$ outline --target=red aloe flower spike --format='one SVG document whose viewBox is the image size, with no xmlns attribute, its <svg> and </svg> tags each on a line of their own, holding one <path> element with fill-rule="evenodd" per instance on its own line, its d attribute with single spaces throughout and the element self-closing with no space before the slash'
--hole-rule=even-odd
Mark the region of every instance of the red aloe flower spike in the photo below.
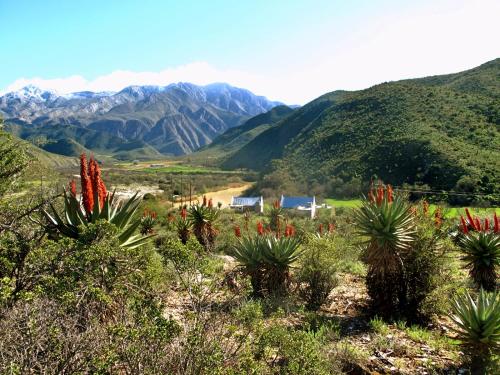
<svg viewBox="0 0 500 375">
<path fill-rule="evenodd" d="M 186 220 L 187 216 L 187 212 L 186 208 L 182 208 L 181 211 L 180 215 L 183 220 Z"/>
<path fill-rule="evenodd" d="M 236 225 L 234 228 L 234 232 L 236 237 L 240 238 L 241 236 L 241 231 L 240 226 Z"/>
<path fill-rule="evenodd" d="M 101 171 L 99 166 L 96 160 L 92 156 L 89 162 L 89 175 L 92 182 L 93 192 L 97 192 L 97 194 L 99 201 L 99 206 L 101 210 L 103 208 L 105 199 L 107 194 L 105 185 L 101 177 Z"/>
<path fill-rule="evenodd" d="M 257 231 L 259 235 L 263 235 L 264 233 L 264 227 L 262 223 L 262 222 L 259 221 L 257 224 Z"/>
<path fill-rule="evenodd" d="M 434 219 L 435 225 L 438 229 L 442 224 L 442 213 L 440 207 L 437 207 L 435 212 L 434 215 Z"/>
<path fill-rule="evenodd" d="M 466 234 L 468 233 L 468 227 L 466 222 L 464 218 L 463 217 L 463 216 L 460 217 L 461 221 L 461 228 L 463 233 Z"/>
<path fill-rule="evenodd" d="M 429 204 L 425 199 L 422 203 L 423 207 L 423 211 L 424 215 L 427 215 L 429 211 Z"/>
<path fill-rule="evenodd" d="M 69 185 L 69 189 L 72 196 L 76 198 L 76 183 L 74 179 L 70 181 Z"/>
<path fill-rule="evenodd" d="M 80 166 L 81 186 L 81 190 L 83 205 L 86 212 L 87 216 L 91 215 L 94 203 L 92 185 L 91 180 L 88 173 L 87 162 L 85 153 L 80 154 Z"/>
<path fill-rule="evenodd" d="M 285 237 L 290 237 L 294 236 L 295 232 L 295 230 L 293 226 L 289 224 L 287 224 L 285 231 Z"/>
<path fill-rule="evenodd" d="M 207 199 L 205 195 L 204 194 L 203 199 L 202 206 L 207 206 Z"/>
<path fill-rule="evenodd" d="M 389 185 L 391 184 L 387 185 L 387 199 L 389 203 L 393 202 L 393 189 L 391 185 Z"/>
<path fill-rule="evenodd" d="M 322 235 L 323 233 L 323 224 L 319 224 L 319 234 Z"/>
<path fill-rule="evenodd" d="M 499 233 L 500 229 L 500 225 L 499 220 L 495 211 L 494 216 L 494 233 Z"/>
<path fill-rule="evenodd" d="M 485 232 L 489 231 L 489 220 L 490 219 L 486 218 L 484 220 L 484 230 Z"/>
<path fill-rule="evenodd" d="M 474 228 L 472 229 L 480 230 L 480 228 L 476 228 L 475 222 L 468 208 L 465 209 L 467 217 L 469 224 Z"/>
<path fill-rule="evenodd" d="M 384 190 L 383 186 L 379 186 L 377 190 L 377 195 L 376 202 L 378 206 L 380 206 L 383 200 L 384 196 Z"/>
<path fill-rule="evenodd" d="M 208 201 L 208 207 L 211 208 L 213 207 L 213 202 L 211 197 Z"/>
<path fill-rule="evenodd" d="M 329 233 L 333 233 L 335 229 L 335 224 L 331 223 L 329 223 L 328 228 Z"/>
<path fill-rule="evenodd" d="M 273 204 L 274 208 L 277 209 L 280 207 L 280 202 L 277 200 L 275 200 Z"/>
<path fill-rule="evenodd" d="M 480 220 L 476 217 L 475 220 L 475 226 L 476 230 L 480 232 L 481 231 L 482 231 Z"/>
</svg>

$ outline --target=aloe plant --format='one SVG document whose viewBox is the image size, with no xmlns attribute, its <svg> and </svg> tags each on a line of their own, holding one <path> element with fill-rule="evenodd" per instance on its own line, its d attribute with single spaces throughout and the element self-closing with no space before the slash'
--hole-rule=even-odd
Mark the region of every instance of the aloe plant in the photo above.
<svg viewBox="0 0 500 375">
<path fill-rule="evenodd" d="M 269 213 L 270 223 L 269 221 L 269 226 L 271 230 L 276 232 L 280 232 L 281 230 L 282 223 L 284 219 L 284 211 L 282 207 L 280 205 L 280 201 L 276 200 L 270 209 Z"/>
<path fill-rule="evenodd" d="M 186 244 L 189 239 L 191 231 L 191 224 L 187 219 L 187 211 L 185 207 L 181 208 L 181 209 L 179 217 L 175 220 L 175 225 L 177 232 L 179 238 L 184 245 Z"/>
<path fill-rule="evenodd" d="M 257 296 L 262 296 L 267 292 L 281 293 L 286 290 L 290 277 L 289 272 L 291 264 L 297 260 L 301 255 L 300 242 L 297 238 L 291 237 L 283 237 L 277 238 L 273 236 L 258 235 L 254 237 L 245 237 L 239 238 L 238 244 L 229 251 L 229 255 L 233 256 L 240 264 L 246 274 L 250 276 L 254 294 Z"/>
<path fill-rule="evenodd" d="M 206 198 L 204 198 L 203 204 L 198 204 L 192 205 L 189 209 L 188 219 L 195 235 L 201 245 L 208 251 L 213 250 L 215 239 L 218 233 L 214 225 L 219 215 L 219 211 L 213 207 L 210 200 L 208 204 L 206 204 Z"/>
<path fill-rule="evenodd" d="M 359 234 L 366 237 L 364 253 L 364 260 L 368 267 L 367 277 L 366 281 L 368 292 L 376 309 L 382 314 L 392 314 L 401 301 L 399 297 L 404 294 L 402 289 L 404 285 L 403 276 L 403 261 L 404 253 L 410 249 L 414 238 L 414 218 L 411 211 L 411 207 L 403 197 L 394 194 L 389 184 L 386 188 L 381 184 L 376 190 L 372 188 L 360 208 L 355 211 L 354 218 Z"/>
<path fill-rule="evenodd" d="M 482 226 L 480 219 L 472 215 L 468 209 L 466 209 L 467 221 L 461 216 L 461 226 L 462 236 L 460 237 L 459 244 L 463 254 L 462 260 L 465 261 L 471 277 L 479 288 L 483 288 L 488 291 L 494 291 L 496 287 L 498 275 L 497 270 L 500 264 L 500 230 L 496 213 L 493 220 L 494 225 L 490 227 L 489 220 L 485 218 Z"/>
<path fill-rule="evenodd" d="M 473 373 L 485 373 L 484 371 L 491 353 L 500 349 L 500 296 L 498 292 L 488 293 L 483 289 L 481 289 L 475 301 L 468 292 L 454 299 L 452 306 L 453 310 L 452 319 L 457 325 L 455 329 L 459 335 L 461 342 L 468 351 L 472 358 Z"/>
<path fill-rule="evenodd" d="M 471 277 L 479 287 L 489 291 L 495 291 L 497 282 L 497 270 L 500 264 L 500 235 L 492 232 L 487 233 L 483 232 L 470 232 L 461 239 L 460 244 L 463 255 L 462 259 L 466 262 Z"/>
<path fill-rule="evenodd" d="M 134 235 L 141 222 L 141 218 L 133 219 L 140 203 L 140 198 L 137 193 L 129 199 L 123 202 L 117 200 L 115 192 L 111 194 L 106 192 L 105 186 L 100 176 L 100 169 L 96 162 L 91 158 L 88 170 L 85 155 L 81 155 L 81 172 L 82 190 L 81 199 L 77 198 L 75 181 L 70 182 L 70 191 L 63 190 L 64 208 L 61 216 L 55 207 L 50 203 L 51 213 L 44 209 L 42 212 L 49 222 L 47 229 L 50 232 L 77 239 L 80 235 L 80 226 L 85 226 L 103 219 L 115 225 L 118 229 L 118 238 L 121 247 L 134 248 L 142 245 L 148 241 L 151 236 Z"/>
<path fill-rule="evenodd" d="M 153 211 L 147 210 L 145 210 L 141 219 L 140 226 L 140 233 L 143 235 L 153 234 L 154 232 L 154 227 L 157 221 L 157 213 Z"/>
</svg>

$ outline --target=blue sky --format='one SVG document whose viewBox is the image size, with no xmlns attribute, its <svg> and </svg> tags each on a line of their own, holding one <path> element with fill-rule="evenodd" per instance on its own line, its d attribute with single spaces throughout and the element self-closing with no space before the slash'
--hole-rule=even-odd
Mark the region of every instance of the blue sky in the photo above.
<svg viewBox="0 0 500 375">
<path fill-rule="evenodd" d="M 359 89 L 384 81 L 457 71 L 473 67 L 500 56 L 500 28 L 496 19 L 500 13 L 500 2 L 491 0 L 423 0 L 419 1 L 387 0 L 374 1 L 354 0 L 349 1 L 321 0 L 185 1 L 114 0 L 100 1 L 0 0 L 0 38 L 2 69 L 0 76 L 0 92 L 15 90 L 29 83 L 63 92 L 82 90 L 118 90 L 130 84 L 166 84 L 180 80 L 203 84 L 215 81 L 224 81 L 285 102 L 302 104 L 326 92 L 338 89 Z"/>
</svg>

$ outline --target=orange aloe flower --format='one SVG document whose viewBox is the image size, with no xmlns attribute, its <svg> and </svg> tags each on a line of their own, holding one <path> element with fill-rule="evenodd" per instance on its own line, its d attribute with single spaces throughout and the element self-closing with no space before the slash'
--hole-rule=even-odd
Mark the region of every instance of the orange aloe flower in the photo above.
<svg viewBox="0 0 500 375">
<path fill-rule="evenodd" d="M 81 185 L 82 199 L 84 208 L 87 214 L 87 217 L 91 215 L 94 203 L 92 183 L 88 173 L 87 162 L 85 153 L 80 154 L 80 167 Z"/>
<path fill-rule="evenodd" d="M 474 228 L 472 229 L 480 230 L 480 226 L 479 228 L 476 228 L 476 224 L 473 217 L 472 216 L 468 208 L 465 209 L 467 217 L 469 224 Z"/>
<path fill-rule="evenodd" d="M 427 215 L 429 211 L 429 203 L 425 200 L 424 199 L 422 203 L 423 207 L 423 211 L 424 215 Z"/>
<path fill-rule="evenodd" d="M 262 223 L 262 222 L 259 221 L 257 224 L 257 231 L 259 235 L 263 235 L 264 233 L 264 227 Z"/>
<path fill-rule="evenodd" d="M 335 224 L 333 223 L 329 223 L 328 225 L 328 229 L 329 233 L 333 233 L 335 230 Z"/>
<path fill-rule="evenodd" d="M 69 185 L 69 189 L 72 196 L 76 198 L 76 183 L 74 179 L 70 181 Z"/>
<path fill-rule="evenodd" d="M 464 234 L 467 234 L 469 230 L 468 229 L 467 223 L 466 222 L 462 215 L 461 218 L 461 229 Z"/>
<path fill-rule="evenodd" d="M 393 202 L 393 189 L 391 185 L 387 185 L 387 199 L 389 203 Z"/>
<path fill-rule="evenodd" d="M 241 230 L 240 226 L 236 225 L 234 228 L 234 230 L 235 236 L 239 238 L 240 236 L 241 238 Z"/>
<path fill-rule="evenodd" d="M 103 208 L 107 193 L 106 187 L 102 179 L 101 175 L 101 171 L 99 166 L 96 160 L 91 156 L 89 163 L 89 173 L 92 183 L 93 191 L 96 192 L 99 200 L 99 205 L 101 210 Z"/>
<path fill-rule="evenodd" d="M 379 207 L 382 203 L 384 196 L 384 190 L 383 186 L 379 186 L 377 190 L 377 195 L 376 202 Z"/>
</svg>

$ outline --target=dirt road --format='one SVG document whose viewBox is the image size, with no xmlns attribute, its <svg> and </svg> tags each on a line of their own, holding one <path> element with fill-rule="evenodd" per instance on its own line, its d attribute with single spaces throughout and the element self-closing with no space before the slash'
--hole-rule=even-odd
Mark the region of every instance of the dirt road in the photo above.
<svg viewBox="0 0 500 375">
<path fill-rule="evenodd" d="M 205 193 L 207 199 L 212 199 L 214 206 L 216 206 L 218 202 L 222 202 L 222 208 L 227 208 L 231 201 L 231 196 L 239 196 L 246 190 L 250 188 L 253 184 L 246 184 L 241 186 L 228 188 L 216 191 Z M 201 196 L 197 197 L 193 197 L 193 202 L 197 199 L 201 201 L 202 197 Z M 176 206 L 180 205 L 180 203 L 175 203 Z"/>
</svg>

